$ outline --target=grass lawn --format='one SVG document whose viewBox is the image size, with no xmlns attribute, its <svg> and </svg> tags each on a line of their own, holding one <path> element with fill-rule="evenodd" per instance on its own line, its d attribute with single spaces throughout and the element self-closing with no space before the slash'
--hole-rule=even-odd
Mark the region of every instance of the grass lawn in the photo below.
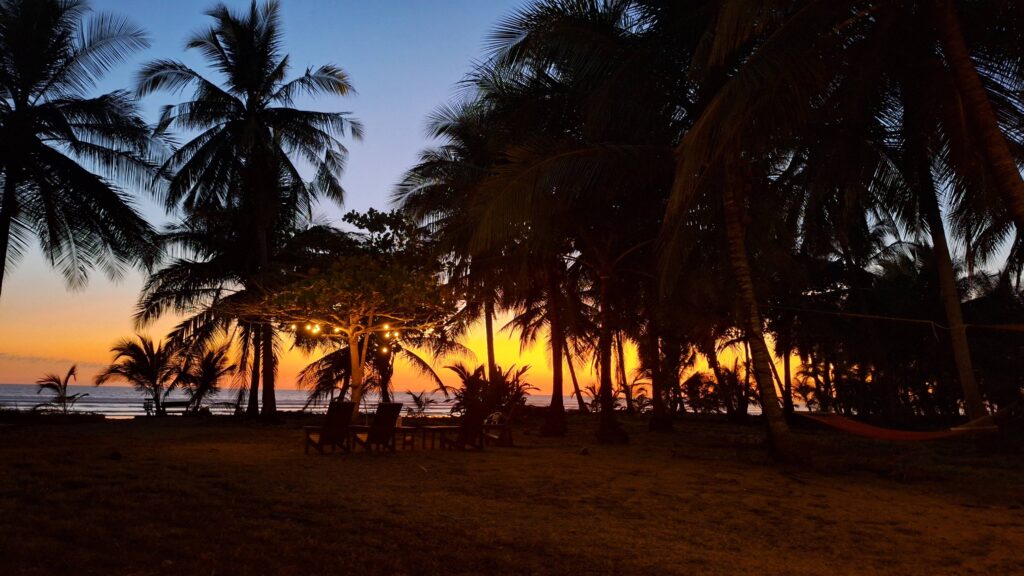
<svg viewBox="0 0 1024 576">
<path fill-rule="evenodd" d="M 774 465 L 757 441 L 759 430 L 705 421 L 685 421 L 671 435 L 646 434 L 641 421 L 626 423 L 634 438 L 630 446 L 606 447 L 592 443 L 591 420 L 573 419 L 568 439 L 543 439 L 531 434 L 531 423 L 516 431 L 517 447 L 466 453 L 418 450 L 393 454 L 303 455 L 300 418 L 278 426 L 245 425 L 229 419 L 170 418 L 96 422 L 24 421 L 0 426 L 0 574 L 923 574 L 1003 574 L 1024 573 L 1024 457 L 975 443 L 878 444 L 822 433 L 806 434 L 809 464 Z"/>
</svg>

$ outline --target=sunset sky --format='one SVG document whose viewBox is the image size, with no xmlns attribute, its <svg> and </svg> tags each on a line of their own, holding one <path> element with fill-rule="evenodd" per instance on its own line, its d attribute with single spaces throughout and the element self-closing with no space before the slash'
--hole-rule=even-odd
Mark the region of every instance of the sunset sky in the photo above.
<svg viewBox="0 0 1024 576">
<path fill-rule="evenodd" d="M 377 1 L 331 0 L 289 0 L 282 3 L 287 53 L 291 55 L 293 77 L 307 66 L 335 62 L 349 73 L 359 94 L 350 98 L 298 102 L 301 107 L 350 111 L 366 125 L 365 142 L 346 142 L 351 153 L 343 184 L 349 195 L 344 209 L 323 205 L 315 215 L 337 223 L 344 210 L 387 207 L 391 188 L 428 142 L 423 129 L 428 113 L 456 93 L 458 81 L 480 55 L 487 30 L 520 2 L 512 0 Z M 6 277 L 0 307 L 0 383 L 32 383 L 44 372 L 63 372 L 71 363 L 79 364 L 81 381 L 90 382 L 97 369 L 110 359 L 109 348 L 116 339 L 133 334 L 131 317 L 143 276 L 135 270 L 116 283 L 96 273 L 87 288 L 73 293 L 35 250 Z M 209 0 L 140 3 L 132 0 L 92 0 L 94 10 L 126 15 L 149 31 L 153 46 L 107 76 L 96 93 L 130 87 L 133 74 L 141 63 L 155 58 L 177 58 L 196 68 L 203 68 L 197 56 L 182 50 L 186 37 L 209 22 L 202 13 L 214 4 Z M 500 364 L 532 364 L 530 381 L 547 391 L 550 371 L 542 345 L 521 354 L 517 340 L 498 335 L 498 359 Z M 282 387 L 293 387 L 295 373 L 311 359 L 293 351 L 283 359 L 280 378 Z M 138 203 L 153 223 L 167 222 L 167 214 L 140 190 Z M 153 120 L 160 105 L 176 101 L 174 95 L 160 94 L 142 101 L 148 120 Z M 423 388 L 422 378 L 400 369 L 395 381 L 396 390 Z M 151 336 L 160 337 L 175 320 L 169 317 L 148 329 Z M 478 331 L 465 342 L 484 359 L 483 341 Z M 593 378 L 588 368 L 579 371 L 586 382 Z M 229 2 L 232 7 L 247 6 L 247 2 Z"/>
</svg>

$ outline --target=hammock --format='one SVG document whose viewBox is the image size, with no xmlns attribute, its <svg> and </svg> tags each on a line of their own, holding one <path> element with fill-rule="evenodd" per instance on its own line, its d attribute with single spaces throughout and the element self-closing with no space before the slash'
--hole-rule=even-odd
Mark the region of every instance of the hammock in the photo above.
<svg viewBox="0 0 1024 576">
<path fill-rule="evenodd" d="M 932 431 L 909 431 L 886 428 L 875 426 L 861 422 L 834 413 L 806 412 L 797 412 L 798 415 L 815 421 L 837 430 L 857 436 L 879 440 L 902 441 L 922 441 L 935 440 L 998 431 L 994 418 L 990 415 L 972 421 L 962 425 L 944 430 Z"/>
</svg>

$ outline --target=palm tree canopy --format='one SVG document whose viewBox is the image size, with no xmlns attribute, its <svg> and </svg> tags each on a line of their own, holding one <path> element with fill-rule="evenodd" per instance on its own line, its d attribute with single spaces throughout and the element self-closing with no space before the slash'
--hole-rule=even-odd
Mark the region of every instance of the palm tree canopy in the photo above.
<svg viewBox="0 0 1024 576">
<path fill-rule="evenodd" d="M 346 150 L 339 139 L 347 133 L 358 140 L 362 135 L 362 126 L 345 112 L 324 112 L 295 109 L 295 99 L 302 94 L 345 96 L 354 92 L 347 74 L 340 68 L 329 64 L 307 69 L 300 77 L 286 81 L 290 58 L 281 52 L 282 36 L 278 2 L 271 1 L 260 5 L 253 1 L 248 10 L 236 14 L 221 3 L 206 13 L 215 22 L 208 28 L 191 36 L 185 48 L 199 51 L 211 69 L 219 74 L 223 83 L 218 84 L 178 60 L 154 60 L 139 70 L 135 90 L 140 96 L 163 90 L 178 92 L 192 87 L 192 100 L 164 107 L 158 126 L 160 133 L 172 127 L 196 135 L 175 151 L 161 167 L 161 174 L 170 180 L 165 201 L 170 208 L 182 203 L 188 211 L 203 206 L 219 206 L 242 203 L 245 195 L 257 195 L 252 200 L 276 205 L 276 189 L 267 191 L 269 182 L 279 182 L 284 189 L 292 190 L 299 204 L 308 208 L 320 193 L 341 203 L 344 194 L 338 179 L 344 166 Z M 315 167 L 316 174 L 311 184 L 304 184 L 297 160 Z M 264 195 L 252 189 L 253 185 L 264 188 Z"/>
<path fill-rule="evenodd" d="M 139 389 L 151 393 L 155 397 L 174 387 L 177 373 L 176 360 L 177 351 L 161 343 L 157 343 L 145 336 L 137 335 L 135 339 L 122 339 L 115 344 L 110 351 L 114 354 L 113 363 L 95 377 L 95 385 L 101 385 L 112 380 L 124 380 Z"/>
<path fill-rule="evenodd" d="M 157 256 L 152 229 L 136 210 L 133 200 L 120 186 L 140 189 L 150 184 L 155 170 L 151 134 L 129 93 L 121 90 L 93 97 L 85 95 L 107 71 L 149 43 L 143 31 L 122 18 L 100 13 L 87 18 L 89 4 L 80 0 L 3 0 L 0 4 L 0 169 L 4 192 L 0 215 L 0 273 L 23 255 L 32 236 L 37 237 L 45 255 L 73 287 L 83 286 L 91 269 L 100 268 L 113 278 L 119 277 L 127 266 L 139 263 L 150 265 Z"/>
<path fill-rule="evenodd" d="M 67 394 L 67 389 L 71 381 L 76 379 L 77 369 L 77 365 L 73 365 L 68 371 L 66 375 L 62 377 L 57 374 L 53 373 L 46 374 L 36 382 L 39 387 L 37 393 L 44 391 L 51 391 L 59 397 L 65 397 Z"/>
</svg>

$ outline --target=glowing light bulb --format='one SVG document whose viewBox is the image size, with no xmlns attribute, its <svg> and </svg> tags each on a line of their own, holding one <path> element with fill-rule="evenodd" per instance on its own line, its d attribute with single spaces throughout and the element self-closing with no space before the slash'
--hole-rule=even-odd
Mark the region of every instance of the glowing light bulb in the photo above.
<svg viewBox="0 0 1024 576">
<path fill-rule="evenodd" d="M 385 330 L 389 330 L 390 329 L 389 324 L 384 324 L 383 327 Z"/>
<path fill-rule="evenodd" d="M 291 323 L 290 328 L 292 331 L 296 330 L 296 325 Z"/>
<path fill-rule="evenodd" d="M 388 352 L 388 348 L 386 347 L 382 347 L 381 350 L 381 352 L 386 354 Z"/>
<path fill-rule="evenodd" d="M 312 326 L 310 324 L 306 324 L 305 327 L 305 328 L 307 331 L 312 329 Z"/>
</svg>

